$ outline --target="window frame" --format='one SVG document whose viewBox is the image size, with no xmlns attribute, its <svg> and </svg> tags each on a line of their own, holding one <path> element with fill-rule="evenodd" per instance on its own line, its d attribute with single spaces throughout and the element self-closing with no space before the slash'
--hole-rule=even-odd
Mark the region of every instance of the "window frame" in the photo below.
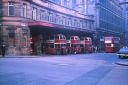
<svg viewBox="0 0 128 85">
<path fill-rule="evenodd" d="M 15 5 L 14 1 L 8 1 L 8 16 L 15 16 Z M 10 15 L 10 8 L 11 6 L 14 7 L 13 15 Z"/>
<path fill-rule="evenodd" d="M 23 17 L 27 17 L 27 4 L 25 3 L 23 3 L 22 10 L 22 15 Z"/>
<path fill-rule="evenodd" d="M 37 8 L 36 7 L 32 7 L 32 18 L 33 20 L 37 20 Z M 34 12 L 35 12 L 35 13 L 34 14 Z"/>
</svg>

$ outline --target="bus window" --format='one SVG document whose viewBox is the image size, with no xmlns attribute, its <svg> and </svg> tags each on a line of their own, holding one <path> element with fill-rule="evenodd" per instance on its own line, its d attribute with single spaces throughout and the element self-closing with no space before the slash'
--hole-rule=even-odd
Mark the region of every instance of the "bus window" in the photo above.
<svg viewBox="0 0 128 85">
<path fill-rule="evenodd" d="M 77 47 L 77 44 L 72 44 L 71 47 Z"/>
<path fill-rule="evenodd" d="M 81 44 L 80 47 L 84 47 L 85 46 Z"/>
<path fill-rule="evenodd" d="M 88 41 L 88 38 L 85 38 L 85 41 Z"/>
<path fill-rule="evenodd" d="M 86 44 L 86 46 L 91 47 L 93 45 L 89 44 Z"/>
<path fill-rule="evenodd" d="M 77 40 L 77 38 L 76 36 L 74 40 Z"/>
<path fill-rule="evenodd" d="M 50 43 L 49 48 L 54 48 L 54 45 L 51 45 Z"/>
<path fill-rule="evenodd" d="M 55 36 L 55 39 L 59 39 L 59 36 Z"/>
<path fill-rule="evenodd" d="M 61 44 L 61 47 L 66 47 L 66 44 Z"/>
<path fill-rule="evenodd" d="M 74 47 L 74 44 L 71 44 L 71 47 Z"/>
<path fill-rule="evenodd" d="M 60 48 L 60 44 L 55 44 L 55 48 Z"/>
<path fill-rule="evenodd" d="M 111 47 L 114 47 L 114 44 L 111 44 Z"/>
<path fill-rule="evenodd" d="M 60 38 L 65 40 L 67 38 L 64 36 L 60 36 L 62 37 Z"/>
<path fill-rule="evenodd" d="M 84 40 L 84 38 L 81 38 L 81 40 Z"/>
<path fill-rule="evenodd" d="M 74 40 L 74 37 L 71 37 L 71 40 Z"/>
<path fill-rule="evenodd" d="M 89 40 L 90 41 L 92 41 L 90 37 Z"/>
<path fill-rule="evenodd" d="M 79 38 L 77 37 L 75 37 L 75 40 L 79 40 Z"/>
<path fill-rule="evenodd" d="M 106 47 L 111 47 L 111 44 L 106 44 Z"/>
<path fill-rule="evenodd" d="M 70 47 L 70 44 L 68 42 L 67 47 Z"/>
<path fill-rule="evenodd" d="M 63 36 L 60 36 L 60 39 L 64 39 Z"/>
</svg>

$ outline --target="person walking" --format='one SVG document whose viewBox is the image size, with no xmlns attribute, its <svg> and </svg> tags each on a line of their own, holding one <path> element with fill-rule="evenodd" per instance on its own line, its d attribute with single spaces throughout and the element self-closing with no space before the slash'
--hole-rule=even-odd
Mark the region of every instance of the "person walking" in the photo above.
<svg viewBox="0 0 128 85">
<path fill-rule="evenodd" d="M 98 50 L 97 46 L 96 45 L 94 48 L 95 52 L 96 54 Z"/>
<path fill-rule="evenodd" d="M 7 46 L 3 45 L 1 47 L 1 51 L 3 58 L 5 55 L 5 53 L 6 47 Z"/>
</svg>

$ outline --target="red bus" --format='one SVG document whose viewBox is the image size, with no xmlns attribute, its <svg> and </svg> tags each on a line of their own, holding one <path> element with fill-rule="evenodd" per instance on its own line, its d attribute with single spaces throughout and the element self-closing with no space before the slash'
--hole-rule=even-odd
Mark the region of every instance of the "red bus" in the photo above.
<svg viewBox="0 0 128 85">
<path fill-rule="evenodd" d="M 66 42 L 67 42 L 65 35 L 61 34 L 58 34 L 54 35 L 48 37 L 50 38 L 46 41 L 47 49 L 46 47 L 46 52 L 49 54 L 57 54 L 58 55 L 63 54 L 67 54 Z"/>
<path fill-rule="evenodd" d="M 115 37 L 111 36 L 109 37 L 104 37 L 105 49 L 104 47 L 105 51 L 105 52 L 109 53 L 116 52 L 119 50 L 120 46 L 120 38 L 119 37 Z"/>
<path fill-rule="evenodd" d="M 81 40 L 81 47 L 82 53 L 92 53 L 93 52 L 93 48 L 92 41 L 91 37 L 82 37 Z"/>
<path fill-rule="evenodd" d="M 67 40 L 67 44 L 68 52 L 74 54 L 81 53 L 80 42 L 80 38 L 77 36 L 71 36 L 69 40 Z"/>
</svg>

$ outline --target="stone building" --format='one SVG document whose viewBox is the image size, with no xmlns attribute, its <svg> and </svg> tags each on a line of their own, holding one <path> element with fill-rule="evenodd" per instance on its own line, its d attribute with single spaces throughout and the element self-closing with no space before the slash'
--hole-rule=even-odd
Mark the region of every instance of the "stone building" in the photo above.
<svg viewBox="0 0 128 85">
<path fill-rule="evenodd" d="M 26 22 L 30 19 L 29 18 L 25 18 L 21 15 L 23 11 L 22 8 L 23 10 L 22 6 L 23 8 L 22 3 L 25 1 L 17 0 L 1 0 L 0 3 L 1 3 L 0 6 L 0 12 L 1 10 L 0 15 L 0 38 L 1 42 L 0 44 L 5 44 L 7 48 L 7 54 L 17 55 L 22 54 L 20 55 L 24 54 L 28 54 L 29 49 L 30 45 L 29 46 L 30 42 L 29 44 L 30 31 L 28 27 Z"/>
<path fill-rule="evenodd" d="M 32 45 L 36 54 L 41 54 L 41 49 L 44 44 L 46 40 L 48 35 L 54 34 L 61 33 L 67 36 L 73 35 L 84 36 L 89 36 L 93 38 L 93 35 L 95 32 L 94 22 L 93 17 L 83 15 L 76 11 L 60 5 L 47 0 L 0 0 L 0 45 L 5 44 L 7 48 L 6 54 L 11 55 L 29 55 L 30 47 Z M 31 44 L 30 39 L 30 36 L 33 40 L 33 44 Z"/>
</svg>

